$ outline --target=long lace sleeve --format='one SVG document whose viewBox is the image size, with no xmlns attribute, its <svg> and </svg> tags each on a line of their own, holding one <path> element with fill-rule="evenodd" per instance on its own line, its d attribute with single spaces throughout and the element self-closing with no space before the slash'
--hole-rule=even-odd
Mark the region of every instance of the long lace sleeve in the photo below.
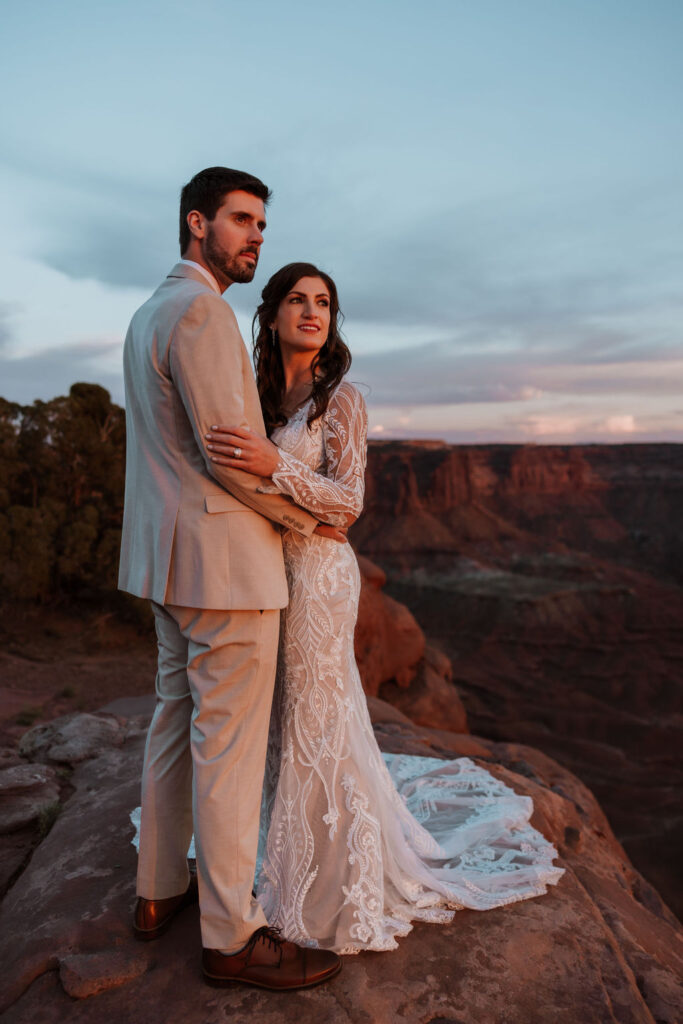
<svg viewBox="0 0 683 1024">
<path fill-rule="evenodd" d="M 358 389 L 350 383 L 342 382 L 331 396 L 328 408 L 322 419 L 326 466 L 324 473 L 313 470 L 290 453 L 281 450 L 278 466 L 271 479 L 280 491 L 290 495 L 297 504 L 321 520 L 335 526 L 349 526 L 360 515 L 363 506 L 365 469 L 367 449 L 367 413 L 364 398 Z"/>
</svg>

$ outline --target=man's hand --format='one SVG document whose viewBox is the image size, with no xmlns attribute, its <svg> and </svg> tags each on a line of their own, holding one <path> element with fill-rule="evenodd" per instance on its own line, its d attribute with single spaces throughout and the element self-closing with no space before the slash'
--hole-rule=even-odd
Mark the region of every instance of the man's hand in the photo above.
<svg viewBox="0 0 683 1024">
<path fill-rule="evenodd" d="M 327 524 L 319 523 L 313 533 L 341 543 L 348 543 L 346 535 L 346 528 L 337 528 Z"/>
</svg>

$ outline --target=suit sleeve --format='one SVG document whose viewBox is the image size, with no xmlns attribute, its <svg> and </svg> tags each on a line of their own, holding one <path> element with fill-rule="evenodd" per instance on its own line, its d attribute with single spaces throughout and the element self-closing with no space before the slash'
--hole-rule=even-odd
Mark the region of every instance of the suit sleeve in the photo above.
<svg viewBox="0 0 683 1024">
<path fill-rule="evenodd" d="M 225 422 L 262 431 L 260 425 L 247 422 L 243 394 L 245 349 L 234 314 L 228 305 L 217 296 L 207 293 L 197 297 L 179 321 L 171 339 L 169 357 L 171 376 L 178 390 L 208 472 L 228 491 L 250 508 L 287 528 L 309 536 L 318 524 L 318 520 L 297 506 L 291 498 L 282 494 L 261 493 L 258 489 L 268 482 L 262 478 L 212 462 L 206 449 L 205 436 L 213 424 Z"/>
</svg>

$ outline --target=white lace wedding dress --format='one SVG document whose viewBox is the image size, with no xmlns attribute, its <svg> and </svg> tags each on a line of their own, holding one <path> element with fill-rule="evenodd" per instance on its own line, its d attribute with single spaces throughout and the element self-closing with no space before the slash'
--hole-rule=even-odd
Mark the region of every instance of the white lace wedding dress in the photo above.
<svg viewBox="0 0 683 1024">
<path fill-rule="evenodd" d="M 343 953 L 396 948 L 396 937 L 409 933 L 412 921 L 448 922 L 461 907 L 485 910 L 543 894 L 564 872 L 552 864 L 557 850 L 529 825 L 533 800 L 514 792 L 468 758 L 450 760 L 382 754 L 375 740 L 354 655 L 354 632 L 360 589 L 359 569 L 351 545 L 288 531 L 283 538 L 291 601 L 283 615 L 263 800 L 256 889 L 269 923 L 280 928 L 285 938 L 303 945 L 324 947 Z M 308 403 L 273 435 L 282 451 L 272 487 L 291 495 L 297 503 L 327 522 L 342 526 L 362 510 L 366 451 L 366 410 L 361 393 L 352 385 L 343 381 L 332 395 L 326 414 L 307 428 Z M 130 817 L 139 826 L 139 807 Z"/>
<path fill-rule="evenodd" d="M 298 944 L 329 948 L 342 953 L 392 949 L 414 920 L 445 922 L 462 907 L 484 910 L 542 894 L 564 873 L 552 863 L 557 850 L 529 825 L 533 801 L 517 794 L 466 757 L 450 761 L 417 757 L 382 755 L 375 740 L 354 655 L 354 632 L 360 589 L 359 569 L 351 546 L 287 531 L 283 538 L 291 601 L 283 616 L 263 803 L 257 893 L 269 922 Z M 343 381 L 332 394 L 326 415 L 307 427 L 308 402 L 272 436 L 283 451 L 272 485 L 326 522 L 343 525 L 360 514 L 363 502 L 367 420 L 363 395 L 351 384 Z"/>
</svg>

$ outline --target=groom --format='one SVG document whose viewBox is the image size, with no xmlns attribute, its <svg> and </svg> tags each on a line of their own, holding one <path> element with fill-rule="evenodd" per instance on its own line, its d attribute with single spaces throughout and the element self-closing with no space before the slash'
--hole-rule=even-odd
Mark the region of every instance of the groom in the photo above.
<svg viewBox="0 0 683 1024">
<path fill-rule="evenodd" d="M 264 767 L 278 642 L 279 610 L 289 601 L 279 531 L 282 526 L 303 533 L 334 533 L 283 495 L 259 493 L 262 479 L 214 463 L 206 457 L 205 435 L 216 423 L 235 423 L 265 434 L 259 401 L 249 359 L 232 309 L 220 296 L 232 284 L 252 281 L 259 258 L 270 191 L 260 180 L 244 172 L 214 166 L 199 173 L 182 189 L 180 207 L 180 262 L 131 320 L 124 348 L 127 443 L 126 483 L 119 588 L 152 601 L 158 642 L 157 703 L 146 743 L 142 782 L 142 814 L 134 930 L 140 939 L 156 939 L 181 909 L 197 899 L 197 882 L 188 874 L 187 850 L 194 829 L 205 977 L 211 984 L 239 981 L 277 990 L 313 985 L 337 973 L 342 963 L 332 952 L 299 948 L 268 928 L 261 906 L 252 895 Z"/>
</svg>

